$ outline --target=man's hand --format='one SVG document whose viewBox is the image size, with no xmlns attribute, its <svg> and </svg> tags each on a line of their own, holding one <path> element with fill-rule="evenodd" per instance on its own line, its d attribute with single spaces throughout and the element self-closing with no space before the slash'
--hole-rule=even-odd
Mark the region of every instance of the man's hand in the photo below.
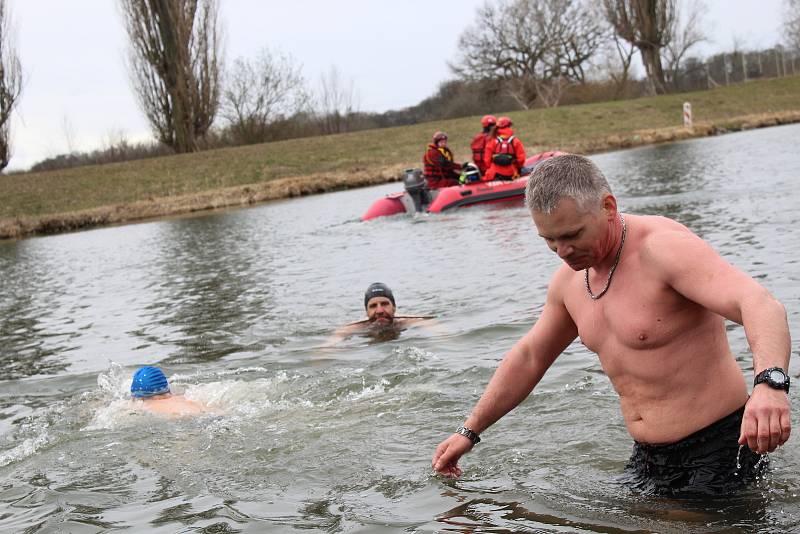
<svg viewBox="0 0 800 534">
<path fill-rule="evenodd" d="M 452 478 L 457 478 L 462 474 L 462 470 L 458 465 L 458 461 L 462 455 L 469 451 L 473 447 L 473 443 L 467 438 L 460 434 L 454 434 L 447 439 L 439 444 L 432 459 L 432 468 L 442 475 Z"/>
<path fill-rule="evenodd" d="M 761 454 L 772 452 L 779 446 L 784 444 L 789 438 L 791 430 L 790 405 L 787 393 L 782 390 L 774 389 L 765 384 L 759 384 L 753 390 L 752 394 L 745 407 L 740 436 L 738 443 L 742 445 L 747 444 L 752 451 Z"/>
</svg>

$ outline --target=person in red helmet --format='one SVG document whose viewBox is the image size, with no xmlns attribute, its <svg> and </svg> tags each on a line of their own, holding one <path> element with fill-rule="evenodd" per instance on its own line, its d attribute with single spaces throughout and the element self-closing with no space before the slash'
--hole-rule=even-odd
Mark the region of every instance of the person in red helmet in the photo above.
<svg viewBox="0 0 800 534">
<path fill-rule="evenodd" d="M 453 154 L 447 144 L 447 136 L 445 132 L 437 131 L 432 138 L 432 143 L 428 145 L 427 149 L 423 157 L 423 163 L 424 167 L 423 174 L 430 189 L 436 189 L 459 184 L 459 178 L 462 166 L 454 162 Z"/>
<path fill-rule="evenodd" d="M 488 140 L 484 154 L 484 162 L 488 169 L 484 176 L 483 181 L 502 180 L 511 180 L 518 177 L 526 159 L 525 150 L 523 144 L 513 133 L 511 120 L 507 117 L 501 117 L 497 120 L 495 136 Z"/>
<path fill-rule="evenodd" d="M 473 157 L 473 161 L 483 176 L 486 172 L 488 167 L 485 162 L 485 150 L 488 140 L 495 135 L 494 131 L 497 121 L 496 117 L 492 115 L 485 115 L 481 121 L 483 130 L 475 135 L 471 143 L 471 148 Z"/>
</svg>

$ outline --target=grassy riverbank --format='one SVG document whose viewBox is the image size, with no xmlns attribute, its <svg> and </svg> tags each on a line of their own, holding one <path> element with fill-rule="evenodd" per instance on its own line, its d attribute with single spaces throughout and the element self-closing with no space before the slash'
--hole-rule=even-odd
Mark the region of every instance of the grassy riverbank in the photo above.
<svg viewBox="0 0 800 534">
<path fill-rule="evenodd" d="M 446 130 L 458 161 L 470 159 L 468 144 L 480 124 L 472 117 L 402 127 L 231 148 L 124 163 L 90 166 L 57 171 L 0 176 L 0 239 L 39 233 L 49 233 L 123 222 L 363 186 L 399 179 L 404 168 L 418 165 L 430 135 L 437 129 Z M 587 154 L 627 147 L 800 121 L 800 76 L 750 82 L 703 92 L 509 113 L 518 136 L 524 141 L 528 154 L 554 149 Z M 682 102 L 691 101 L 696 125 L 691 131 L 682 128 Z"/>
</svg>

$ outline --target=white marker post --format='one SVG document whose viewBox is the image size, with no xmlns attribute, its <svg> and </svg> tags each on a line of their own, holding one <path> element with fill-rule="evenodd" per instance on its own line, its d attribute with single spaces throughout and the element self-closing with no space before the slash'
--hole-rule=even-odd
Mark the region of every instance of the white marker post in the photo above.
<svg viewBox="0 0 800 534">
<path fill-rule="evenodd" d="M 692 111 L 690 102 L 683 102 L 683 120 L 685 128 L 692 128 Z"/>
</svg>

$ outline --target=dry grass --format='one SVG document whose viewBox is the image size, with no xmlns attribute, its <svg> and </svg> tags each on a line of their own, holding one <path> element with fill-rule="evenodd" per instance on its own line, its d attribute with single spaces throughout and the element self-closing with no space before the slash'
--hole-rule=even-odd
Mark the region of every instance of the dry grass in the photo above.
<svg viewBox="0 0 800 534">
<path fill-rule="evenodd" d="M 398 179 L 405 167 L 418 166 L 429 136 L 437 129 L 447 130 L 458 160 L 470 159 L 468 144 L 478 127 L 477 117 L 472 117 L 408 126 L 232 148 L 132 162 L 82 167 L 59 171 L 0 176 L 0 239 L 38 233 L 49 233 L 224 207 L 375 184 Z M 758 81 L 703 92 L 509 113 L 529 153 L 554 149 L 584 154 L 764 126 L 800 121 L 800 76 Z M 682 102 L 692 102 L 696 127 L 691 131 L 682 128 Z"/>
</svg>

